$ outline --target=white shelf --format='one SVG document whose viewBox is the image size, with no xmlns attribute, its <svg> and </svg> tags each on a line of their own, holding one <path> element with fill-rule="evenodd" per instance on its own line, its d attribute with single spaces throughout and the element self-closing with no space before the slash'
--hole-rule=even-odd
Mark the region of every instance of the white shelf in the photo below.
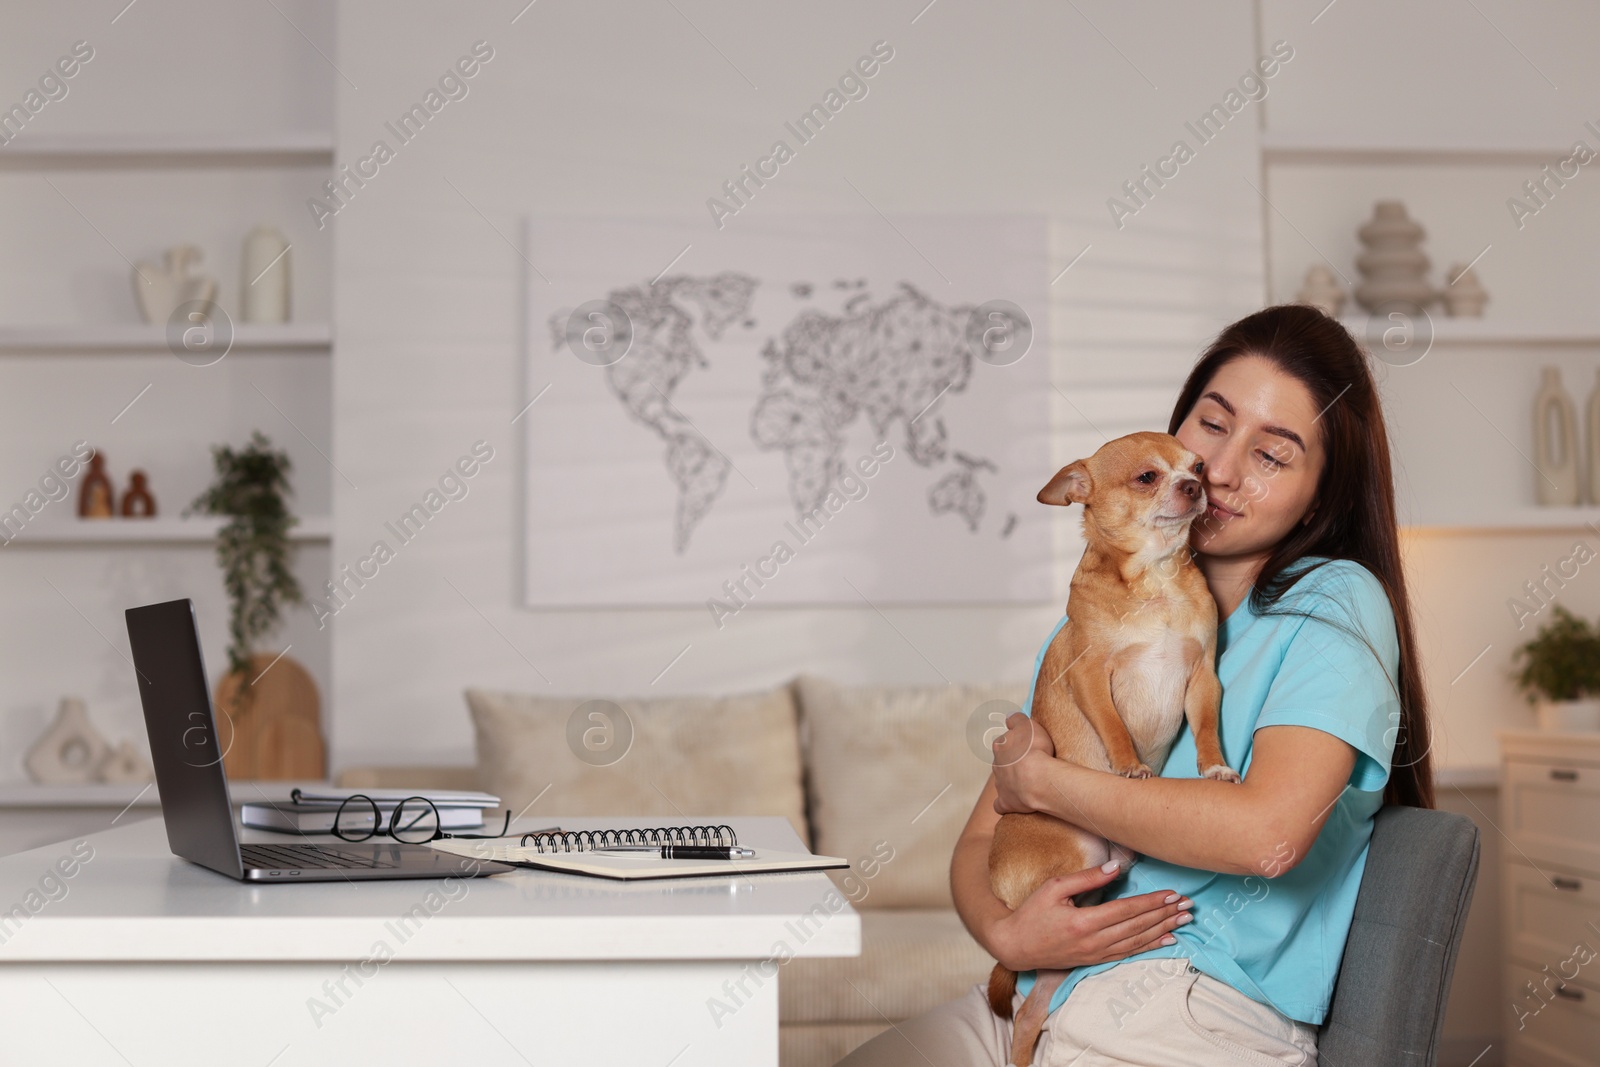
<svg viewBox="0 0 1600 1067">
<path fill-rule="evenodd" d="M 1464 765 L 1452 767 L 1440 767 L 1435 770 L 1436 786 L 1440 788 L 1476 789 L 1499 788 L 1499 767 L 1495 765 Z"/>
<path fill-rule="evenodd" d="M 182 544 L 211 544 L 225 520 L 215 517 L 158 517 L 152 518 L 73 519 L 70 523 L 57 523 L 44 528 L 24 527 L 18 535 L 5 544 L 23 546 L 50 546 L 55 545 L 153 543 Z M 290 531 L 291 540 L 302 542 L 327 542 L 331 540 L 331 518 L 326 516 L 303 517 Z"/>
<path fill-rule="evenodd" d="M 1502 165 L 1554 163 L 1571 155 L 1570 144 L 1559 140 L 1515 142 L 1475 142 L 1381 141 L 1359 138 L 1275 134 L 1263 131 L 1260 143 L 1264 160 L 1269 163 L 1309 163 L 1357 165 L 1378 163 L 1393 164 L 1456 165 L 1463 164 Z"/>
<path fill-rule="evenodd" d="M 164 325 L 138 323 L 82 326 L 40 326 L 34 327 L 0 326 L 0 354 L 107 351 L 144 352 L 171 351 Z M 236 324 L 230 352 L 292 349 L 329 352 L 332 344 L 332 328 L 328 323 Z"/>
<path fill-rule="evenodd" d="M 0 809 L 29 808 L 117 808 L 147 809 L 160 807 L 160 797 L 155 784 L 126 784 L 92 783 L 51 785 L 25 781 L 0 782 Z M 331 783 L 324 780 L 230 780 L 230 791 L 234 805 L 264 800 L 272 802 L 288 802 L 291 788 L 329 788 Z"/>
<path fill-rule="evenodd" d="M 1434 344 L 1483 345 L 1600 345 L 1600 323 L 1588 323 L 1486 318 L 1452 318 L 1436 308 L 1427 312 L 1432 324 Z M 1366 316 L 1340 318 L 1341 323 L 1359 340 L 1365 340 L 1371 319 Z M 1380 320 L 1379 333 L 1386 324 Z"/>
<path fill-rule="evenodd" d="M 27 782 L 0 783 L 0 808 L 121 808 L 125 806 L 137 808 L 154 808 L 160 805 L 159 793 L 154 785 L 91 783 L 64 785 L 49 785 Z"/>
<path fill-rule="evenodd" d="M 1458 523 L 1426 523 L 1406 524 L 1404 528 L 1408 531 L 1432 534 L 1466 534 L 1543 533 L 1586 530 L 1600 533 L 1600 506 L 1552 507 L 1521 507 L 1505 508 L 1486 500 L 1481 513 Z"/>
<path fill-rule="evenodd" d="M 331 166 L 334 156 L 334 139 L 330 133 L 288 133 L 249 137 L 229 135 L 177 135 L 30 137 L 26 131 L 0 149 L 0 169 L 86 169 L 285 166 Z"/>
</svg>

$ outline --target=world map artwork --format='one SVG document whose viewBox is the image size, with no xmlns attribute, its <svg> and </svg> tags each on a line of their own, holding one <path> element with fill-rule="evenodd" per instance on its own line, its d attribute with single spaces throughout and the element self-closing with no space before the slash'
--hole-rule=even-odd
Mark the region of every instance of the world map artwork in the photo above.
<svg viewBox="0 0 1600 1067">
<path fill-rule="evenodd" d="M 1030 216 L 900 218 L 897 232 L 871 216 L 810 216 L 767 225 L 753 215 L 714 237 L 661 220 L 543 219 L 529 225 L 528 369 L 517 428 L 524 434 L 524 600 L 531 606 L 712 605 L 720 625 L 747 606 L 820 603 L 1005 602 L 1050 596 L 1050 528 L 1035 495 L 1051 474 L 1048 269 L 1044 220 Z"/>
<path fill-rule="evenodd" d="M 765 365 L 749 419 L 750 438 L 762 448 L 782 452 L 789 475 L 789 495 L 799 516 L 815 510 L 844 469 L 845 429 L 864 419 L 878 437 L 898 436 L 910 460 L 927 469 L 952 460 L 956 467 L 931 480 L 926 493 L 930 515 L 953 514 L 975 531 L 988 507 L 979 473 L 998 469 L 992 461 L 953 450 L 938 406 L 959 400 L 973 369 L 966 328 L 974 306 L 945 306 L 904 281 L 895 295 L 879 302 L 862 295 L 838 315 L 805 307 L 760 350 Z M 700 522 L 713 507 L 729 479 L 730 464 L 674 406 L 673 399 L 683 378 L 711 364 L 696 336 L 719 341 L 730 324 L 748 318 L 759 279 L 729 270 L 709 277 L 681 275 L 611 290 L 606 298 L 627 315 L 634 335 L 626 356 L 606 368 L 607 385 L 629 416 L 652 430 L 662 441 L 665 472 L 678 491 L 673 549 L 683 553 Z M 549 322 L 554 347 L 567 345 L 568 318 L 556 313 Z M 791 293 L 809 294 L 810 284 L 791 284 Z M 860 284 L 840 279 L 837 287 Z"/>
</svg>

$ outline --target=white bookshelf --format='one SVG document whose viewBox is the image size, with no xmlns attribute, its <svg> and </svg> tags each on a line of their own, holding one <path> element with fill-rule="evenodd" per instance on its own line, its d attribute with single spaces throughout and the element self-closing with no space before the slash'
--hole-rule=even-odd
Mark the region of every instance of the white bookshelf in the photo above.
<svg viewBox="0 0 1600 1067">
<path fill-rule="evenodd" d="M 1422 522 L 1405 524 L 1405 530 L 1433 534 L 1459 534 L 1552 533 L 1584 531 L 1600 534 L 1600 506 L 1551 507 L 1527 506 L 1503 508 L 1496 504 L 1485 503 L 1481 517 L 1464 518 L 1448 524 Z"/>
<path fill-rule="evenodd" d="M 26 546 L 112 545 L 131 544 L 211 544 L 226 520 L 216 517 L 158 517 L 151 518 L 76 519 L 66 523 L 59 522 L 42 528 L 25 527 L 5 545 Z M 329 516 L 301 517 L 289 534 L 292 541 L 309 543 L 326 543 L 331 540 L 332 522 Z"/>
<path fill-rule="evenodd" d="M 1437 303 L 1409 326 L 1427 351 L 1383 367 L 1382 334 L 1392 323 L 1368 316 L 1351 298 L 1341 322 L 1372 353 L 1396 458 L 1401 517 L 1407 532 L 1427 535 L 1498 536 L 1600 531 L 1600 506 L 1541 507 L 1534 504 L 1530 413 L 1539 365 L 1558 365 L 1581 418 L 1600 361 L 1600 316 L 1581 302 L 1564 306 L 1558 315 L 1519 314 L 1490 281 L 1491 301 L 1485 318 L 1453 318 Z M 1274 256 L 1315 263 L 1324 249 L 1346 271 L 1346 292 L 1358 281 L 1352 260 L 1359 251 L 1345 233 L 1332 233 L 1315 211 L 1325 200 L 1353 231 L 1366 220 L 1365 206 L 1378 199 L 1399 198 L 1427 228 L 1430 242 L 1457 241 L 1462 232 L 1474 232 L 1473 251 L 1452 251 L 1447 258 L 1464 262 L 1476 255 L 1498 270 L 1512 270 L 1518 246 L 1497 234 L 1476 238 L 1478 215 L 1466 213 L 1451 190 L 1507 168 L 1530 177 L 1571 154 L 1571 138 L 1533 127 L 1494 138 L 1429 139 L 1428 134 L 1261 132 L 1260 183 L 1273 205 L 1262 204 L 1268 272 L 1275 300 L 1293 300 L 1292 279 L 1273 276 Z M 1435 260 L 1430 278 L 1438 279 L 1445 257 L 1431 245 L 1424 247 Z M 1371 190 L 1358 201 L 1351 193 Z M 1321 190 L 1308 200 L 1306 189 Z"/>
<path fill-rule="evenodd" d="M 1600 346 L 1600 322 L 1554 321 L 1483 318 L 1451 318 L 1438 309 L 1429 309 L 1434 344 L 1474 345 L 1490 345 L 1508 347 L 1561 345 Z M 1380 334 L 1388 324 L 1380 320 L 1376 325 L 1368 315 L 1345 316 L 1339 321 L 1359 340 L 1367 339 L 1369 327 L 1375 327 Z"/>
<path fill-rule="evenodd" d="M 0 355 L 43 353 L 110 352 L 141 354 L 170 350 L 170 341 L 164 325 L 139 323 L 83 326 L 0 326 Z M 231 351 L 298 350 L 328 354 L 332 345 L 332 329 L 329 323 L 308 322 L 275 324 L 235 324 Z"/>
<path fill-rule="evenodd" d="M 1584 412 L 1600 371 L 1600 335 L 1590 336 L 1580 328 L 1553 328 L 1545 332 L 1491 334 L 1487 329 L 1459 345 L 1441 331 L 1428 354 L 1411 365 L 1379 368 L 1379 385 L 1396 459 L 1401 516 L 1409 530 L 1451 535 L 1578 534 L 1600 530 L 1600 505 L 1542 506 L 1535 502 L 1539 477 L 1533 465 L 1532 403 L 1542 364 L 1557 367 L 1577 412 L 1579 449 L 1587 450 Z"/>
<path fill-rule="evenodd" d="M 134 167 L 195 167 L 332 166 L 335 140 L 330 132 L 296 132 L 245 137 L 223 134 L 206 136 L 153 134 L 56 137 L 35 137 L 27 131 L 0 149 L 0 169 L 56 170 L 61 169 L 104 169 Z"/>
</svg>

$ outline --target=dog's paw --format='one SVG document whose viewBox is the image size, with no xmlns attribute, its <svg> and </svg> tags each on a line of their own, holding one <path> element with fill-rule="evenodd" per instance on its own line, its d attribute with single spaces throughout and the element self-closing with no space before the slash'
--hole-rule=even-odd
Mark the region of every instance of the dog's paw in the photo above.
<svg viewBox="0 0 1600 1067">
<path fill-rule="evenodd" d="M 1145 779 L 1153 777 L 1154 773 L 1150 767 L 1143 763 L 1139 763 L 1136 767 L 1120 769 L 1116 772 L 1120 775 L 1131 779 Z"/>
<path fill-rule="evenodd" d="M 1218 764 L 1206 768 L 1202 774 L 1203 778 L 1239 783 L 1241 779 L 1240 775 L 1226 765 Z"/>
</svg>

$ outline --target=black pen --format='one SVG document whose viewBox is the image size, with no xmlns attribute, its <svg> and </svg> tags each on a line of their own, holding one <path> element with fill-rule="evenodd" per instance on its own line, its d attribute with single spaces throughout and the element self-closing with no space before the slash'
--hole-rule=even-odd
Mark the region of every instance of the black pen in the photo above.
<svg viewBox="0 0 1600 1067">
<path fill-rule="evenodd" d="M 741 847 L 717 846 L 668 846 L 612 846 L 591 851 L 607 853 L 652 853 L 662 859 L 728 859 L 749 858 L 755 855 L 755 850 Z"/>
</svg>

